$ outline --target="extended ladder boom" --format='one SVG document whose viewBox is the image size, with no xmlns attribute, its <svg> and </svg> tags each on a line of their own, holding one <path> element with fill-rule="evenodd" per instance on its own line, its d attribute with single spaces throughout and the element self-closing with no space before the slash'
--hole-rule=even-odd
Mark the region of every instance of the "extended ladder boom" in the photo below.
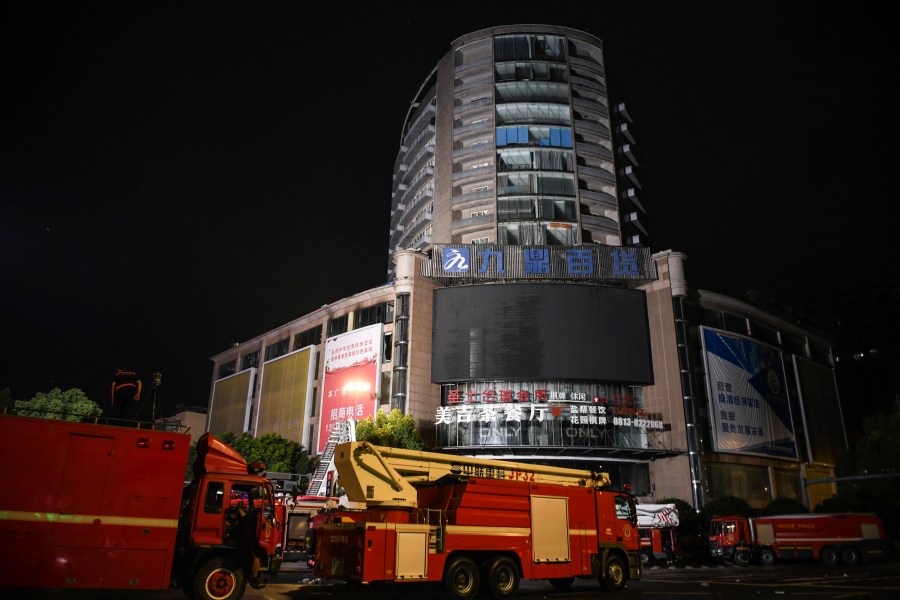
<svg viewBox="0 0 900 600">
<path fill-rule="evenodd" d="M 334 458 L 340 481 L 346 492 L 348 500 L 369 505 L 415 507 L 417 503 L 416 487 L 425 483 L 434 482 L 445 476 L 468 476 L 507 479 L 592 488 L 610 486 L 610 480 L 607 473 L 526 463 L 468 457 L 449 454 L 375 446 L 367 442 L 347 442 L 336 446 Z"/>
</svg>

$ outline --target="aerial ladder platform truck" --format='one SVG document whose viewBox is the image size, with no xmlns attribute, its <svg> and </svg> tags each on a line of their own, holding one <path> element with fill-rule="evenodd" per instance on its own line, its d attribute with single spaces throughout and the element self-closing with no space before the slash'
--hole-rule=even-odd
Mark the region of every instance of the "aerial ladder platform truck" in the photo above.
<svg viewBox="0 0 900 600">
<path fill-rule="evenodd" d="M 346 495 L 346 506 L 320 514 L 315 524 L 315 576 L 358 585 L 439 583 L 453 600 L 470 600 L 480 593 L 499 600 L 516 596 L 521 580 L 544 579 L 558 589 L 566 589 L 577 579 L 594 579 L 604 588 L 615 592 L 642 576 L 634 498 L 626 492 L 612 491 L 608 473 L 377 446 L 364 442 L 347 442 L 336 446 L 334 457 L 338 483 Z"/>
</svg>

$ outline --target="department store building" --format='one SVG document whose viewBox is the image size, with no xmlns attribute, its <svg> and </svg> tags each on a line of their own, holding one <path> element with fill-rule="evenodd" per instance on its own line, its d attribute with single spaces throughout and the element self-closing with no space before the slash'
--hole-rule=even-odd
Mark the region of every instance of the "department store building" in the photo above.
<svg viewBox="0 0 900 600">
<path fill-rule="evenodd" d="M 651 252 L 635 156 L 633 123 L 623 104 L 609 105 L 601 40 L 580 31 L 542 24 L 493 27 L 456 39 L 416 93 L 405 121 L 393 176 L 387 284 L 339 300 L 215 355 L 207 428 L 214 433 L 276 433 L 320 454 L 338 423 L 396 409 L 413 417 L 430 446 L 446 452 L 609 471 L 615 486 L 628 487 L 641 501 L 680 497 L 700 509 L 710 497 L 735 494 L 760 507 L 777 495 L 795 498 L 813 506 L 834 493 L 833 484 L 814 482 L 832 476 L 836 454 L 846 441 L 833 372 L 831 342 L 823 336 L 735 299 L 688 287 L 684 255 L 673 250 Z"/>
</svg>

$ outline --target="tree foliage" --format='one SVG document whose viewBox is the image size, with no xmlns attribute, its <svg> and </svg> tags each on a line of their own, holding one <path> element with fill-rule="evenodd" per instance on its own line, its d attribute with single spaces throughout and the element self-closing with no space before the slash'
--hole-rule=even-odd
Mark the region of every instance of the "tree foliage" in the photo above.
<svg viewBox="0 0 900 600">
<path fill-rule="evenodd" d="M 18 415 L 42 418 L 72 421 L 79 421 L 99 417 L 103 412 L 99 405 L 88 398 L 81 389 L 75 388 L 63 391 L 59 388 L 54 388 L 47 393 L 39 392 L 31 400 L 14 400 L 14 410 Z"/>
<path fill-rule="evenodd" d="M 706 528 L 711 518 L 716 516 L 733 515 L 739 515 L 747 517 L 752 516 L 752 507 L 745 499 L 730 495 L 714 498 L 707 502 L 703 508 L 702 517 L 702 526 Z"/>
<path fill-rule="evenodd" d="M 307 474 L 313 472 L 315 468 L 315 462 L 309 456 L 305 448 L 300 444 L 276 434 L 266 434 L 257 438 L 246 432 L 239 437 L 230 432 L 215 436 L 221 441 L 235 449 L 248 464 L 256 461 L 260 461 L 265 464 L 266 471 L 275 472 Z"/>
<path fill-rule="evenodd" d="M 900 410 L 895 410 L 888 416 L 878 412 L 863 422 L 864 437 L 839 456 L 835 469 L 837 477 L 846 479 L 838 482 L 838 494 L 816 507 L 816 512 L 873 512 L 882 518 L 887 535 L 894 541 L 900 540 L 900 496 L 897 492 L 900 487 Z"/>
<path fill-rule="evenodd" d="M 197 450 L 196 443 L 191 443 L 189 450 L 188 460 L 186 466 L 184 478 L 185 481 L 188 482 L 193 480 L 193 467 L 197 457 Z"/>
<path fill-rule="evenodd" d="M 796 499 L 779 496 L 769 502 L 763 512 L 764 515 L 775 515 L 802 514 L 810 512 L 806 505 Z"/>
<path fill-rule="evenodd" d="M 374 419 L 370 417 L 356 423 L 356 441 L 368 441 L 374 445 L 381 446 L 419 450 L 425 449 L 425 444 L 416 428 L 415 419 L 410 415 L 405 415 L 398 409 L 394 409 L 388 415 L 381 411 L 377 412 Z"/>
</svg>

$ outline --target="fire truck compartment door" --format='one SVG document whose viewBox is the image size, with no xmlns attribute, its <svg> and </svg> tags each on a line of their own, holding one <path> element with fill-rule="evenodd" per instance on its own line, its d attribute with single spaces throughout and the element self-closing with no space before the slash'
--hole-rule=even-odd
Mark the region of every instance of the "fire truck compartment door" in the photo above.
<svg viewBox="0 0 900 600">
<path fill-rule="evenodd" d="M 861 523 L 860 525 L 862 538 L 866 540 L 878 539 L 882 538 L 878 525 L 874 523 Z"/>
<path fill-rule="evenodd" d="M 531 512 L 533 559 L 534 563 L 563 562 L 570 562 L 570 552 L 568 502 L 567 497 L 552 497 L 531 495 Z"/>
<path fill-rule="evenodd" d="M 396 552 L 396 563 L 395 576 L 397 580 L 414 580 L 427 578 L 428 536 L 428 525 L 421 528 L 410 529 L 398 527 L 396 533 L 397 537 Z"/>
<path fill-rule="evenodd" d="M 765 523 L 763 524 L 757 524 L 757 539 L 760 544 L 771 545 L 775 540 L 774 528 L 772 524 Z"/>
</svg>

